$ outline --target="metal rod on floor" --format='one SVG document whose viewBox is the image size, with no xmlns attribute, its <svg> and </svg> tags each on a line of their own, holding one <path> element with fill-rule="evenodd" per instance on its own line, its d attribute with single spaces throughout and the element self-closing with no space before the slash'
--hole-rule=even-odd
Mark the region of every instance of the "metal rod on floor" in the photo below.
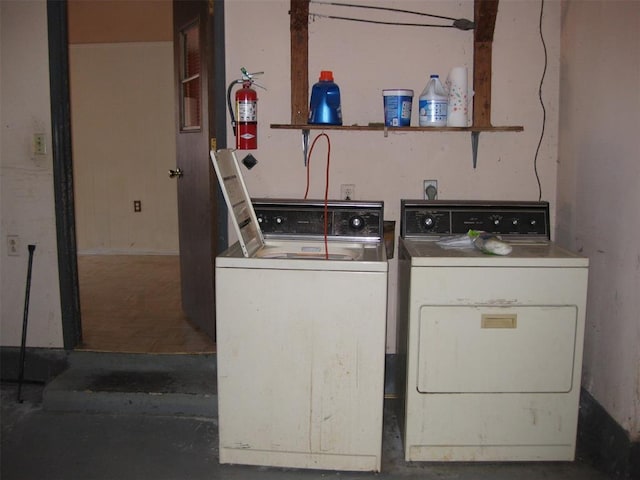
<svg viewBox="0 0 640 480">
<path fill-rule="evenodd" d="M 22 403 L 21 394 L 24 373 L 24 369 L 26 345 L 26 340 L 28 321 L 29 300 L 30 294 L 31 281 L 33 257 L 36 246 L 34 245 L 28 245 L 28 250 L 29 254 L 25 296 L 22 335 L 19 365 L 19 373 L 17 399 L 18 403 Z"/>
</svg>

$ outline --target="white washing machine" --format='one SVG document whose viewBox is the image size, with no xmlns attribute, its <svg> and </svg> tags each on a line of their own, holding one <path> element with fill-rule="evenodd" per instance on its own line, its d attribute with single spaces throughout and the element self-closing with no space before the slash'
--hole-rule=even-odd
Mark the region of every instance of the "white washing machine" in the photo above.
<svg viewBox="0 0 640 480">
<path fill-rule="evenodd" d="M 233 151 L 219 151 L 212 157 L 219 177 L 224 179 L 226 197 L 241 240 L 216 258 L 216 300 L 220 462 L 242 464 L 321 469 L 379 471 L 381 466 L 388 267 L 383 241 L 383 202 L 318 202 L 275 200 L 250 202 Z"/>
<path fill-rule="evenodd" d="M 582 360 L 588 268 L 588 260 L 549 242 L 549 208 L 547 202 L 460 202 L 403 200 L 401 207 L 401 238 L 399 244 L 399 290 L 398 333 L 404 398 L 400 418 L 406 461 L 503 461 L 574 460 Z M 456 234 L 463 234 L 471 229 L 499 234 L 513 249 L 506 256 L 488 255 L 472 247 L 459 249 L 444 248 L 438 241 Z"/>
</svg>

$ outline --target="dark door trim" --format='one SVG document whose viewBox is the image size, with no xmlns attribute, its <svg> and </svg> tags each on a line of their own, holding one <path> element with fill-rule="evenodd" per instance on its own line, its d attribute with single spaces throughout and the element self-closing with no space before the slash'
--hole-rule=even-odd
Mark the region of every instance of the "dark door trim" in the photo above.
<svg viewBox="0 0 640 480">
<path fill-rule="evenodd" d="M 78 278 L 74 199 L 72 151 L 68 40 L 67 0 L 47 0 L 47 9 L 51 110 L 54 193 L 60 296 L 64 350 L 71 350 L 77 347 L 82 340 Z M 213 0 L 215 14 L 214 21 L 216 36 L 214 44 L 215 52 L 215 79 L 217 95 L 215 99 L 215 130 L 219 149 L 226 145 L 225 83 L 224 32 L 224 0 Z M 223 245 L 227 244 L 227 222 L 226 215 L 218 215 L 218 231 Z"/>
<path fill-rule="evenodd" d="M 72 157 L 70 94 L 69 80 L 67 0 L 47 0 L 51 112 L 54 192 L 60 295 L 64 349 L 71 350 L 82 342 L 77 262 Z"/>
<path fill-rule="evenodd" d="M 225 39 L 224 0 L 212 0 L 214 8 L 213 29 L 214 34 L 212 39 L 214 54 L 213 71 L 209 72 L 209 78 L 213 80 L 209 82 L 210 88 L 214 89 L 215 95 L 210 89 L 209 96 L 210 102 L 209 115 L 210 123 L 213 127 L 218 149 L 227 148 L 226 138 L 227 132 L 227 118 L 226 114 L 227 104 L 226 94 L 227 90 L 225 62 Z M 217 204 L 217 243 L 218 251 L 214 252 L 214 256 L 226 249 L 228 245 L 228 219 L 225 198 L 216 180 Z"/>
</svg>

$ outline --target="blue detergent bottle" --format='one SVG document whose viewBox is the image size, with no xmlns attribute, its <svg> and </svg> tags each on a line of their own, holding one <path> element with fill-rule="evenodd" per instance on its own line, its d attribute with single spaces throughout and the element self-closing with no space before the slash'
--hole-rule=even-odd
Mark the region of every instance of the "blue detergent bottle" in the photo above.
<svg viewBox="0 0 640 480">
<path fill-rule="evenodd" d="M 342 118 L 340 92 L 338 85 L 334 81 L 332 71 L 321 71 L 319 80 L 312 88 L 309 113 L 308 124 L 342 125 Z"/>
</svg>

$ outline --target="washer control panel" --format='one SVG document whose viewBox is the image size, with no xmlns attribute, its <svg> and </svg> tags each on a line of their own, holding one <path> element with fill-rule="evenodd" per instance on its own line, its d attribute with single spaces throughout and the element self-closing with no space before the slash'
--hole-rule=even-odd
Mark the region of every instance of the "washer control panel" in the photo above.
<svg viewBox="0 0 640 480">
<path fill-rule="evenodd" d="M 474 201 L 453 201 L 401 200 L 401 234 L 402 238 L 466 234 L 470 230 L 482 231 L 506 237 L 526 237 L 550 240 L 549 206 L 548 202 L 520 202 L 510 201 L 496 202 Z"/>
<path fill-rule="evenodd" d="M 328 201 L 325 207 L 324 201 L 317 201 L 266 199 L 251 199 L 261 231 L 265 237 L 298 238 L 316 237 L 321 238 L 325 233 L 325 217 L 327 236 L 337 237 L 341 240 L 376 241 L 381 241 L 383 230 L 383 202 Z"/>
</svg>

